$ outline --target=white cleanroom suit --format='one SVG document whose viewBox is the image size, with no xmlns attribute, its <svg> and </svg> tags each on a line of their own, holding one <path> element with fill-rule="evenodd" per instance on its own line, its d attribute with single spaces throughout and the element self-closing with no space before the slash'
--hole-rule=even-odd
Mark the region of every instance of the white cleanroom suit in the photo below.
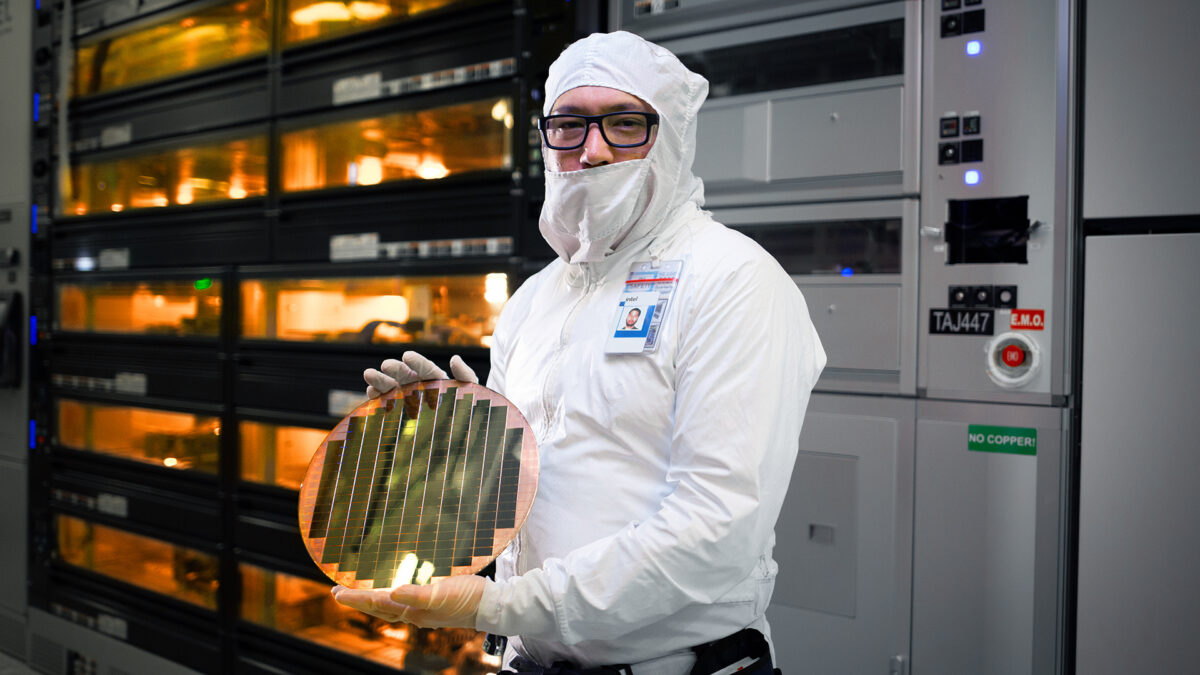
<svg viewBox="0 0 1200 675">
<path fill-rule="evenodd" d="M 774 584 L 773 531 L 790 478 L 809 394 L 826 361 L 800 291 L 775 260 L 752 240 L 717 223 L 702 208 L 704 187 L 691 171 L 698 111 L 707 93 L 707 81 L 686 69 L 671 53 L 625 32 L 587 37 L 568 48 L 550 69 L 545 114 L 564 91 L 581 86 L 606 86 L 642 98 L 661 115 L 657 137 L 646 158 L 565 173 L 549 172 L 541 230 L 561 257 L 526 282 L 506 304 L 495 332 L 489 385 L 522 409 L 537 437 L 541 464 L 537 497 L 523 531 L 497 562 L 497 582 L 484 589 L 475 626 L 512 638 L 506 660 L 516 651 L 546 666 L 563 659 L 583 667 L 619 663 L 633 664 L 636 675 L 685 673 L 691 662 L 688 648 L 753 626 L 767 633 L 764 615 Z M 608 354 L 604 346 L 617 320 L 618 302 L 632 263 L 682 260 L 682 272 L 653 352 Z M 605 194 L 631 201 L 633 208 L 612 207 Z"/>
</svg>

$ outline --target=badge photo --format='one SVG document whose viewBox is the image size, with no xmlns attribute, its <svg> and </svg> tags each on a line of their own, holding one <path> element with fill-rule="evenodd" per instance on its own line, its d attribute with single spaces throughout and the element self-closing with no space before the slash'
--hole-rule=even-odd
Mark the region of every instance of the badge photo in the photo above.
<svg viewBox="0 0 1200 675">
<path fill-rule="evenodd" d="M 607 340 L 606 353 L 633 353 L 642 351 L 649 333 L 655 309 L 659 299 L 656 292 L 627 294 L 623 295 L 618 305 L 612 330 Z"/>
</svg>

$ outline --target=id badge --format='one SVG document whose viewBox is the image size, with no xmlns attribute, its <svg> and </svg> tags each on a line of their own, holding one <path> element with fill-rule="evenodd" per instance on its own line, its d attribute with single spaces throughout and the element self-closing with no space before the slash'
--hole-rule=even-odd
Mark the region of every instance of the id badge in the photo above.
<svg viewBox="0 0 1200 675">
<path fill-rule="evenodd" d="M 653 262 L 635 262 L 631 267 L 617 305 L 605 347 L 605 353 L 631 353 L 654 352 L 657 348 L 660 329 L 671 305 L 671 300 L 679 282 L 683 264 L 681 260 Z"/>
</svg>

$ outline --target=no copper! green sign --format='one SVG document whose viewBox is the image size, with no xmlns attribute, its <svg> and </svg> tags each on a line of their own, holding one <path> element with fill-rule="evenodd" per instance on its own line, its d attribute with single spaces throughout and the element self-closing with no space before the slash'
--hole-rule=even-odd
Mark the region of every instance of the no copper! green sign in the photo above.
<svg viewBox="0 0 1200 675">
<path fill-rule="evenodd" d="M 1001 427 L 997 426 L 969 425 L 968 432 L 968 447 L 969 451 L 991 452 L 1030 455 L 1036 455 L 1037 441 L 1037 430 L 1032 428 Z"/>
</svg>

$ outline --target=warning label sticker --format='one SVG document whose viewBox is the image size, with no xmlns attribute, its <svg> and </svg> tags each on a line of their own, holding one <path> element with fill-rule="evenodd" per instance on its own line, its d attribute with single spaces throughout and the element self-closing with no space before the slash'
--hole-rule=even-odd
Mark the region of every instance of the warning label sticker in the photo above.
<svg viewBox="0 0 1200 675">
<path fill-rule="evenodd" d="M 1036 455 L 1037 443 L 1037 430 L 1032 428 L 1024 428 L 978 425 L 968 425 L 968 450 L 973 451 L 1030 455 Z"/>
<path fill-rule="evenodd" d="M 1011 313 L 1011 321 L 1010 325 L 1011 329 L 1024 330 L 1044 330 L 1045 324 L 1045 310 L 1013 309 Z"/>
</svg>

